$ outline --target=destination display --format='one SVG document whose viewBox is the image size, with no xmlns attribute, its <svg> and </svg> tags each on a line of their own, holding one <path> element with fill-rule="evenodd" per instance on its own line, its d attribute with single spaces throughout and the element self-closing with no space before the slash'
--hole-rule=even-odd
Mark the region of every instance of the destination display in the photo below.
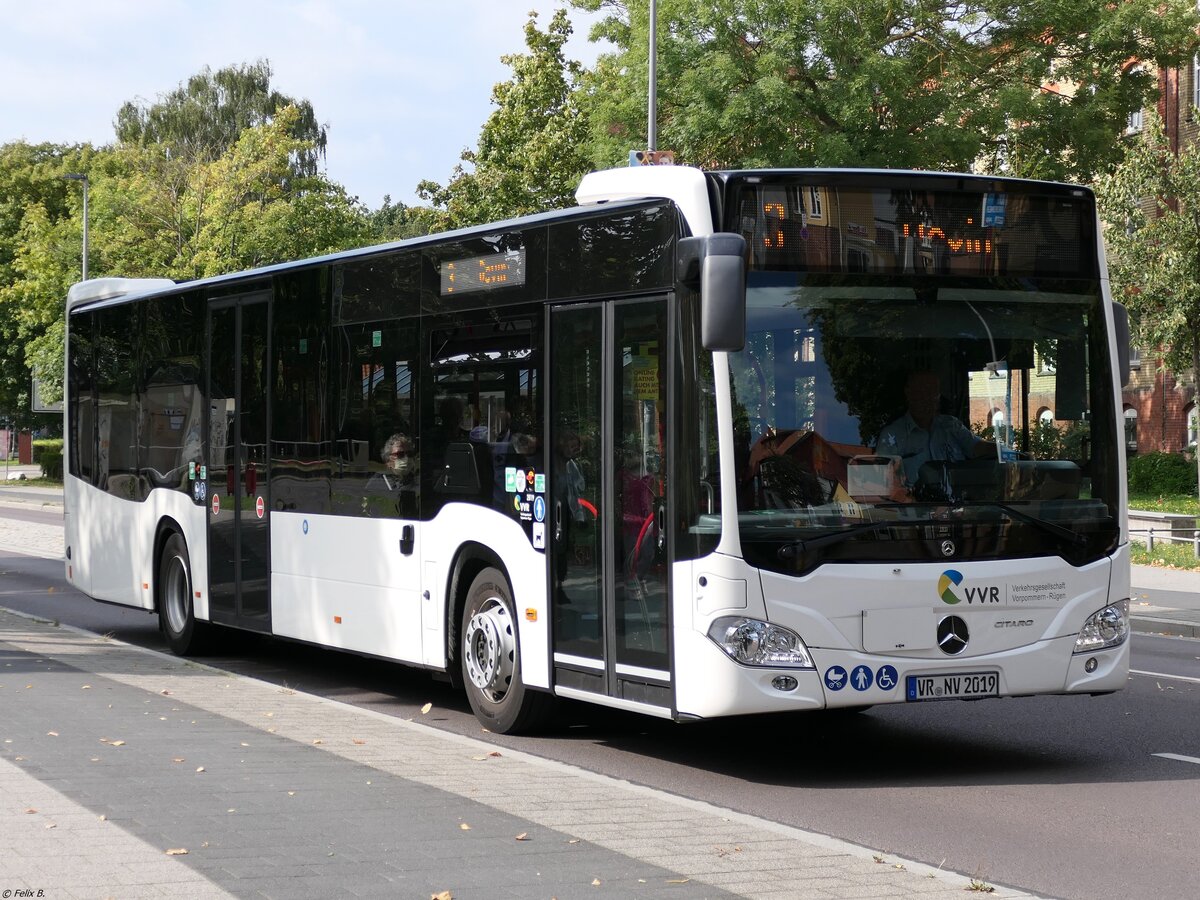
<svg viewBox="0 0 1200 900">
<path fill-rule="evenodd" d="M 930 178 L 930 189 L 865 188 L 830 184 L 788 183 L 775 178 L 768 183 L 741 185 L 736 192 L 737 219 L 733 227 L 746 238 L 750 249 L 749 269 L 756 270 L 929 275 L 1095 278 L 1095 202 L 1088 191 L 1063 187 L 1058 193 L 1026 191 L 998 182 L 1002 190 L 936 190 L 937 180 Z"/>
<path fill-rule="evenodd" d="M 523 247 L 515 250 L 443 261 L 440 267 L 440 295 L 444 296 L 488 291 L 523 285 L 525 281 L 526 251 Z"/>
</svg>

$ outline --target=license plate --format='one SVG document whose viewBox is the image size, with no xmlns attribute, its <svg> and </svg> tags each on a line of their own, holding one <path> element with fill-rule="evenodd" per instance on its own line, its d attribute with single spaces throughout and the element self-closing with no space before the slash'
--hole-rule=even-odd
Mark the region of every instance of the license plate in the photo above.
<svg viewBox="0 0 1200 900">
<path fill-rule="evenodd" d="M 976 672 L 929 675 L 911 675 L 906 677 L 906 696 L 908 701 L 924 701 L 998 696 L 999 682 L 998 672 Z"/>
</svg>

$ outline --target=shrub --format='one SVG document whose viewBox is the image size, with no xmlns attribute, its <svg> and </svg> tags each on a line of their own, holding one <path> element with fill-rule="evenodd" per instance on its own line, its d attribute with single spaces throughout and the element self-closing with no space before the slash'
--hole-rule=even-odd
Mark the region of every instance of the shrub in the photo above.
<svg viewBox="0 0 1200 900">
<path fill-rule="evenodd" d="M 1165 494 L 1194 494 L 1197 489 L 1197 471 L 1195 465 L 1180 454 L 1154 452 L 1141 455 L 1128 458 L 1128 485 L 1131 493 L 1156 495 Z"/>
<path fill-rule="evenodd" d="M 63 439 L 40 439 L 32 442 L 32 460 L 41 466 L 42 477 L 54 480 L 61 480 L 63 476 Z"/>
</svg>

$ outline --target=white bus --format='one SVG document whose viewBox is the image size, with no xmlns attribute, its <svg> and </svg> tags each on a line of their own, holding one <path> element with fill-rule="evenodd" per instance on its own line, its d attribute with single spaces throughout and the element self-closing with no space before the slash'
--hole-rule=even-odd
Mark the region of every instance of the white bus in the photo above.
<svg viewBox="0 0 1200 900">
<path fill-rule="evenodd" d="M 703 172 L 682 166 L 598 172 L 585 178 L 572 209 L 190 283 L 104 279 L 75 285 L 68 299 L 66 566 L 69 581 L 93 599 L 156 611 L 172 649 L 188 655 L 235 627 L 437 670 L 464 686 L 480 720 L 498 733 L 533 729 L 561 696 L 677 720 L 950 699 L 1118 691 L 1127 680 L 1129 574 L 1119 392 L 1129 344 L 1124 310 L 1111 301 L 1093 195 L 1080 187 L 964 175 L 840 170 Z"/>
</svg>

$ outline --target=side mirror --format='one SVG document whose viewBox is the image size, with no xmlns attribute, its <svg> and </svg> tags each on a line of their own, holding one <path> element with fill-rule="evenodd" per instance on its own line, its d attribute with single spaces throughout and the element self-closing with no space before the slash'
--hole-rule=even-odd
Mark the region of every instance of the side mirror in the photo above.
<svg viewBox="0 0 1200 900">
<path fill-rule="evenodd" d="M 1120 383 L 1122 387 L 1127 386 L 1130 380 L 1131 368 L 1131 337 L 1128 312 L 1124 305 L 1114 301 L 1113 306 L 1117 355 L 1118 372 L 1120 376 Z"/>
<path fill-rule="evenodd" d="M 704 348 L 711 351 L 737 352 L 744 348 L 746 339 L 746 277 L 745 266 L 746 244 L 742 236 L 729 233 L 717 233 L 708 236 L 681 239 L 679 243 L 677 276 L 680 282 L 694 289 L 699 287 L 701 308 L 701 342 Z"/>
</svg>

